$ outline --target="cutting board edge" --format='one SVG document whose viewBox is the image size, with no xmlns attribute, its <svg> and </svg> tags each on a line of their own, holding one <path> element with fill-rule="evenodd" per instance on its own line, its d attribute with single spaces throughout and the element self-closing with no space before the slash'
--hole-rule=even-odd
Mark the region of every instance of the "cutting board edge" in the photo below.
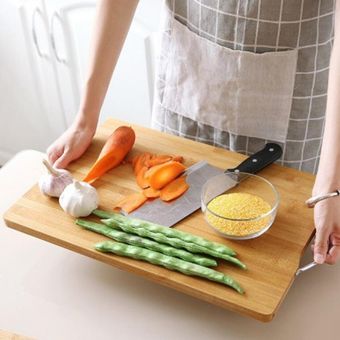
<svg viewBox="0 0 340 340">
<path fill-rule="evenodd" d="M 265 323 L 272 321 L 283 299 L 279 303 L 274 310 L 268 313 L 255 312 L 255 311 L 221 299 L 204 294 L 200 291 L 193 290 L 192 287 L 185 287 L 176 281 L 168 280 L 159 280 L 156 275 L 129 265 L 116 261 L 114 255 L 105 255 L 98 253 L 91 249 L 82 247 L 43 233 L 37 231 L 13 221 L 11 215 L 12 206 L 3 214 L 3 219 L 7 227 L 19 231 L 47 242 L 52 243 L 63 248 L 93 259 L 109 265 L 113 267 L 139 276 L 166 287 L 188 295 L 232 312 L 235 312 L 242 316 L 247 316 Z M 290 284 L 283 295 L 285 297 L 291 284 Z"/>
</svg>

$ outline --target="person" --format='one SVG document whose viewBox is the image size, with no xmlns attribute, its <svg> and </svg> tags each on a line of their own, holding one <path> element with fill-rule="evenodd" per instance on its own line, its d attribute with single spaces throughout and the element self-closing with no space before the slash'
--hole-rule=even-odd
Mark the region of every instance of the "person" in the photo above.
<svg viewBox="0 0 340 340">
<path fill-rule="evenodd" d="M 166 4 L 152 122 L 152 126 L 157 129 L 248 154 L 257 150 L 268 141 L 280 142 L 283 149 L 282 164 L 317 174 L 313 190 L 313 197 L 340 189 L 340 61 L 340 1 L 332 0 L 200 0 L 167 0 Z M 72 124 L 47 150 L 49 160 L 57 167 L 63 168 L 82 155 L 89 145 L 95 132 L 102 103 L 136 8 L 138 0 L 101 0 L 99 4 L 87 78 L 78 112 Z M 340 257 L 340 219 L 339 198 L 331 198 L 318 202 L 314 209 L 314 219 L 316 231 L 314 246 L 314 260 L 318 263 L 334 264 Z"/>
</svg>

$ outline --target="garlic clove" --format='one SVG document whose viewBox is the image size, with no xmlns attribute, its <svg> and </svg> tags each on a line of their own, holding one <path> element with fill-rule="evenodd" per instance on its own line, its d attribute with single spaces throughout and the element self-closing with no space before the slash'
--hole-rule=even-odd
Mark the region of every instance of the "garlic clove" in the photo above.
<svg viewBox="0 0 340 340">
<path fill-rule="evenodd" d="M 90 215 L 94 209 L 98 208 L 98 203 L 99 199 L 98 197 L 97 190 L 91 185 L 85 182 L 74 181 L 65 188 L 59 199 L 59 203 L 63 210 L 69 214 L 74 217 L 84 217 Z"/>
<path fill-rule="evenodd" d="M 41 192 L 48 196 L 55 197 L 59 197 L 67 185 L 71 184 L 73 181 L 71 174 L 67 170 L 61 169 L 57 169 L 51 166 L 48 161 L 44 159 L 43 162 L 49 173 L 43 175 L 40 179 L 38 183 Z"/>
</svg>

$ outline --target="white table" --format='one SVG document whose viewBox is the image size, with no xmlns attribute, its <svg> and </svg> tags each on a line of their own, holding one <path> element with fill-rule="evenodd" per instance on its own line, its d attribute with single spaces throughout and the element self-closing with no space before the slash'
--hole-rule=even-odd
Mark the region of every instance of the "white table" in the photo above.
<svg viewBox="0 0 340 340">
<path fill-rule="evenodd" d="M 0 329 L 14 332 L 38 339 L 47 340 L 163 339 L 220 339 L 285 340 L 340 339 L 340 331 L 336 332 L 340 319 L 340 266 L 319 266 L 299 276 L 290 290 L 277 315 L 271 323 L 262 323 L 230 312 L 148 281 L 135 275 L 125 272 L 6 227 L 0 219 Z M 34 151 L 25 151 L 18 154 L 0 170 L 0 215 L 36 182 L 43 170 L 40 161 L 44 154 Z M 312 258 L 309 250 L 302 261 L 306 263 Z"/>
</svg>

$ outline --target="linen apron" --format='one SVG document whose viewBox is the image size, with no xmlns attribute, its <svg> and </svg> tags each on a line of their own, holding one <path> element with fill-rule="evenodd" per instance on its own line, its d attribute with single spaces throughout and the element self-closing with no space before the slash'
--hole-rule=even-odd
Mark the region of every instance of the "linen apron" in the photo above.
<svg viewBox="0 0 340 340">
<path fill-rule="evenodd" d="M 164 13 L 161 50 L 158 66 L 152 122 L 154 128 L 173 134 L 246 154 L 251 154 L 263 147 L 266 142 L 277 142 L 284 150 L 280 164 L 316 174 L 319 161 L 325 116 L 329 65 L 334 33 L 334 22 L 335 0 L 167 0 Z"/>
</svg>

